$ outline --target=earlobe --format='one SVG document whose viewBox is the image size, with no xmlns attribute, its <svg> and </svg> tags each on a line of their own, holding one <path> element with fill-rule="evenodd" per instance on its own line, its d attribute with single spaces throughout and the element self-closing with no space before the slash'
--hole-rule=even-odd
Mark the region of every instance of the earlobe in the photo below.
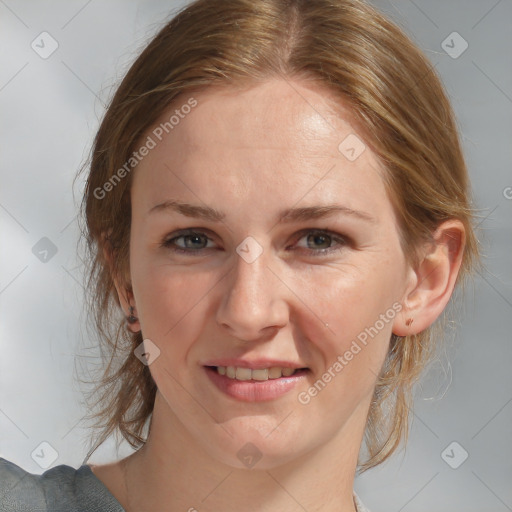
<svg viewBox="0 0 512 512">
<path fill-rule="evenodd" d="M 114 256 L 109 242 L 108 237 L 104 237 L 103 244 L 103 255 L 109 267 L 112 278 L 117 294 L 120 306 L 124 313 L 126 320 L 128 329 L 135 333 L 142 331 L 136 310 L 135 299 L 132 292 L 128 288 L 123 280 L 115 273 L 113 261 Z"/>
<path fill-rule="evenodd" d="M 117 283 L 115 284 L 120 303 L 126 318 L 127 328 L 134 333 L 140 332 L 141 328 L 134 303 L 134 298 L 132 293 L 123 288 L 121 290 Z"/>
<path fill-rule="evenodd" d="M 114 277 L 114 282 L 117 293 L 121 307 L 125 315 L 127 326 L 128 329 L 134 333 L 140 332 L 141 328 L 136 309 L 135 300 L 132 292 L 122 285 Z"/>
<path fill-rule="evenodd" d="M 441 314 L 448 302 L 453 292 L 462 261 L 465 243 L 465 232 L 463 224 L 458 220 L 452 219 L 441 223 L 433 235 L 433 241 L 425 251 L 417 267 L 414 271 L 417 277 L 415 286 L 408 290 L 407 294 L 403 301 L 404 307 L 400 315 L 396 317 L 393 327 L 393 333 L 398 336 L 404 336 L 416 334 L 430 327 Z"/>
<path fill-rule="evenodd" d="M 141 329 L 139 321 L 137 316 L 136 315 L 135 307 L 131 305 L 130 304 L 129 310 L 129 314 L 127 318 L 128 329 L 133 332 L 136 333 L 140 331 L 141 331 Z"/>
</svg>

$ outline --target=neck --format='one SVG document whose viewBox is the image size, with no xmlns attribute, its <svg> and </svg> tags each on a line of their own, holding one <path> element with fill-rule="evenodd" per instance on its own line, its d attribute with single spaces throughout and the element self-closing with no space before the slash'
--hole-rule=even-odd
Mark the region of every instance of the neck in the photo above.
<svg viewBox="0 0 512 512">
<path fill-rule="evenodd" d="M 366 419 L 364 415 L 352 424 L 347 424 L 332 441 L 286 463 L 266 469 L 257 469 L 257 464 L 251 469 L 241 469 L 230 466 L 211 458 L 204 450 L 200 449 L 164 402 L 163 398 L 157 393 L 149 437 L 145 446 L 123 461 L 124 465 L 125 493 L 119 500 L 127 512 L 142 510 L 197 511 L 205 512 L 222 510 L 226 512 L 246 510 L 293 512 L 297 511 L 320 512 L 354 512 L 353 484 L 361 438 L 361 421 Z"/>
</svg>

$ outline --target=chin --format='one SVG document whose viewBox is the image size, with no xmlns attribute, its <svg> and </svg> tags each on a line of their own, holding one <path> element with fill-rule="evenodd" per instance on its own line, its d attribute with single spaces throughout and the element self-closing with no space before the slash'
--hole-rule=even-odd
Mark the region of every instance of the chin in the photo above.
<svg viewBox="0 0 512 512">
<path fill-rule="evenodd" d="M 220 428 L 220 436 L 215 436 L 206 448 L 212 457 L 226 465 L 237 469 L 258 470 L 267 470 L 281 466 L 290 462 L 309 450 L 304 446 L 299 445 L 298 440 L 304 441 L 304 435 L 298 432 L 276 428 L 279 423 L 274 417 L 264 420 L 260 417 L 242 417 L 223 424 L 224 428 Z M 203 444 L 205 438 L 210 436 L 205 436 L 202 440 Z M 230 436 L 226 431 L 230 432 Z"/>
<path fill-rule="evenodd" d="M 270 470 L 283 466 L 291 462 L 299 456 L 300 452 L 294 450 L 293 446 L 287 447 L 282 446 L 278 449 L 270 449 L 266 446 L 256 445 L 251 442 L 246 442 L 241 448 L 228 452 L 219 452 L 214 455 L 217 460 L 227 466 L 237 469 L 241 469 L 249 471 Z"/>
</svg>

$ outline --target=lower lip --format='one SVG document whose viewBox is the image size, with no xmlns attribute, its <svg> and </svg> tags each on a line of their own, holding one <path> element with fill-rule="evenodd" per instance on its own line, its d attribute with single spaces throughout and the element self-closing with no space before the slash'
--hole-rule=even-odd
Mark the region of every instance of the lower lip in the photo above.
<svg viewBox="0 0 512 512">
<path fill-rule="evenodd" d="M 216 369 L 209 367 L 204 367 L 208 376 L 218 389 L 229 396 L 245 402 L 252 402 L 269 401 L 282 396 L 291 390 L 299 383 L 304 380 L 309 370 L 306 369 L 300 370 L 291 376 L 263 381 L 247 380 L 249 381 L 242 381 L 230 378 L 219 374 Z"/>
</svg>

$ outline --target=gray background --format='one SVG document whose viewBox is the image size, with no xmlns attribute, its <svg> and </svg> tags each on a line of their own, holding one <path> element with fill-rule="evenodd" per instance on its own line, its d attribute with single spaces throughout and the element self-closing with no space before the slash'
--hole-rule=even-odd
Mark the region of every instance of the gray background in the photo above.
<svg viewBox="0 0 512 512">
<path fill-rule="evenodd" d="M 0 103 L 1 107 L 0 270 L 0 454 L 31 472 L 41 473 L 53 451 L 41 442 L 48 442 L 58 454 L 52 465 L 80 466 L 88 448 L 88 432 L 80 420 L 85 411 L 82 401 L 82 386 L 75 380 L 75 366 L 98 365 L 93 339 L 86 333 L 82 313 L 81 267 L 76 255 L 77 228 L 76 215 L 81 182 L 72 195 L 72 181 L 87 152 L 112 89 L 146 41 L 181 4 L 161 1 L 28 1 L 0 0 Z M 377 6 L 394 18 L 429 56 L 445 83 L 457 115 L 473 184 L 485 267 L 457 304 L 457 320 L 447 339 L 444 353 L 430 368 L 417 392 L 411 436 L 406 451 L 356 479 L 356 489 L 372 512 L 471 511 L 501 512 L 512 509 L 511 362 L 512 294 L 511 290 L 512 130 L 512 0 L 374 1 Z M 117 455 L 111 441 L 96 453 L 89 462 L 104 462 L 131 453 L 125 445 Z M 30 46 L 34 39 L 40 53 L 51 48 L 48 37 L 42 47 L 40 32 L 47 31 L 60 46 L 45 60 Z M 457 54 L 465 43 L 451 32 L 458 32 L 469 47 L 455 59 L 442 48 Z"/>
</svg>

